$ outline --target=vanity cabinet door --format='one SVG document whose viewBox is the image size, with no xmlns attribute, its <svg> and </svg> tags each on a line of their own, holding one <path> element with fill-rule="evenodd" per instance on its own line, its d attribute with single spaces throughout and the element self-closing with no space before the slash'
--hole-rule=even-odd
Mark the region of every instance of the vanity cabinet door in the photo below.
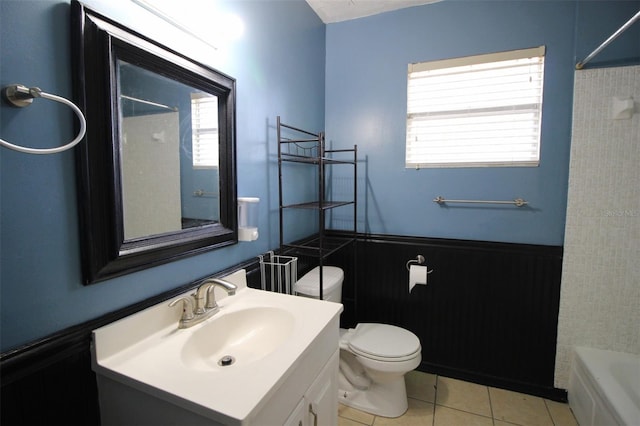
<svg viewBox="0 0 640 426">
<path fill-rule="evenodd" d="M 306 417 L 307 422 L 302 425 L 315 426 L 333 426 L 337 425 L 338 419 L 338 363 L 339 351 L 336 351 L 332 356 L 316 379 L 307 391 L 304 398 Z"/>
<path fill-rule="evenodd" d="M 306 401 L 303 397 L 299 402 L 294 410 L 291 414 L 286 421 L 283 426 L 305 426 L 306 414 Z"/>
<path fill-rule="evenodd" d="M 337 426 L 338 420 L 338 371 L 339 349 L 329 358 L 329 360 L 304 394 L 294 409 L 283 424 L 283 426 Z"/>
</svg>

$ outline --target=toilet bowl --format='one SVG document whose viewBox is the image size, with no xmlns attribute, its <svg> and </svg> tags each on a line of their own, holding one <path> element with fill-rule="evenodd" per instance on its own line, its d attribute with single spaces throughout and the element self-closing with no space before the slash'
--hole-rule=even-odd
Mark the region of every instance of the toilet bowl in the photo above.
<svg viewBox="0 0 640 426">
<path fill-rule="evenodd" d="M 419 366 L 421 359 L 421 345 L 416 335 L 405 329 L 391 325 L 375 323 L 361 323 L 352 329 L 340 329 L 339 402 L 369 413 L 386 417 L 398 417 L 406 412 L 408 405 L 404 375 Z M 341 268 L 330 266 L 323 266 L 323 299 L 340 303 L 344 275 Z M 320 268 L 316 267 L 296 282 L 293 289 L 297 295 L 315 298 L 319 298 L 319 278 Z"/>
</svg>

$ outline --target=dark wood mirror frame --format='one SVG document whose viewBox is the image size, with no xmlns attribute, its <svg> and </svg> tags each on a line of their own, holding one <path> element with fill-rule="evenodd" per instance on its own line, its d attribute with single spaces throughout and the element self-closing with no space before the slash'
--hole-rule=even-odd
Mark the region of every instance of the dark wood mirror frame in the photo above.
<svg viewBox="0 0 640 426">
<path fill-rule="evenodd" d="M 95 12 L 75 0 L 71 4 L 72 46 L 74 66 L 74 90 L 76 99 L 87 118 L 87 137 L 76 149 L 79 213 L 84 284 L 90 284 L 232 244 L 237 243 L 237 206 L 235 138 L 235 80 L 155 42 Z M 125 60 L 218 97 L 220 148 L 219 180 L 220 186 L 220 222 L 126 241 L 124 233 L 121 180 L 119 105 L 116 64 L 118 59 Z"/>
</svg>

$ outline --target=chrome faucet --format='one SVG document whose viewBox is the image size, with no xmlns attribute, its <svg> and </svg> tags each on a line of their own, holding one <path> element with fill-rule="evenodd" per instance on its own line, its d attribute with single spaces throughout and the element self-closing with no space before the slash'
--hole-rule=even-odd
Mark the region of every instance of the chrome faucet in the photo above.
<svg viewBox="0 0 640 426">
<path fill-rule="evenodd" d="M 226 290 L 228 295 L 235 295 L 235 291 L 237 290 L 237 286 L 227 281 L 217 278 L 212 278 L 203 282 L 198 288 L 195 294 L 196 304 L 195 315 L 207 313 L 213 311 L 211 315 L 219 310 L 215 297 L 214 287 L 219 286 Z"/>
<path fill-rule="evenodd" d="M 226 290 L 228 295 L 234 295 L 237 288 L 237 286 L 227 281 L 217 278 L 211 278 L 203 282 L 197 289 L 195 293 L 190 296 L 182 297 L 171 302 L 168 306 L 172 307 L 181 302 L 183 303 L 183 312 L 179 324 L 179 328 L 187 328 L 197 324 L 207 319 L 219 311 L 219 307 L 215 299 L 214 287 L 219 286 Z"/>
</svg>

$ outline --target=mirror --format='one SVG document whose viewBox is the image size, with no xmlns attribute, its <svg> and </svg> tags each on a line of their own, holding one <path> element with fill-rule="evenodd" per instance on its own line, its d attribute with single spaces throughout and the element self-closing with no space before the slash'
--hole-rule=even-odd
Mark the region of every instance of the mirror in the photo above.
<svg viewBox="0 0 640 426">
<path fill-rule="evenodd" d="M 72 8 L 73 50 L 77 101 L 87 118 L 87 140 L 78 146 L 77 161 L 84 283 L 89 284 L 237 242 L 235 158 L 235 80 L 131 31 L 73 0 Z"/>
<path fill-rule="evenodd" d="M 219 222 L 218 164 L 219 160 L 218 97 L 206 92 L 124 61 L 117 60 L 117 69 L 119 76 L 119 105 L 121 129 L 120 133 L 124 239 L 129 240 Z"/>
</svg>

